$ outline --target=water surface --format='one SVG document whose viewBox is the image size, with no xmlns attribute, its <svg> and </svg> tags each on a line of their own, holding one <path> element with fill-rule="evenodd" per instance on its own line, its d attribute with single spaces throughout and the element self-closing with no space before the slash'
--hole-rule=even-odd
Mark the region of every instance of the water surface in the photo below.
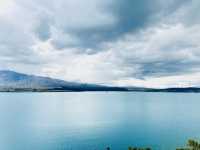
<svg viewBox="0 0 200 150">
<path fill-rule="evenodd" d="M 112 92 L 91 92 L 75 93 L 0 93 L 0 149 L 3 150 L 104 150 L 108 145 L 114 150 L 126 150 L 128 146 L 149 146 L 157 150 L 173 150 L 178 146 L 184 146 L 185 142 L 190 138 L 200 139 L 200 94 L 182 93 L 156 93 Z"/>
</svg>

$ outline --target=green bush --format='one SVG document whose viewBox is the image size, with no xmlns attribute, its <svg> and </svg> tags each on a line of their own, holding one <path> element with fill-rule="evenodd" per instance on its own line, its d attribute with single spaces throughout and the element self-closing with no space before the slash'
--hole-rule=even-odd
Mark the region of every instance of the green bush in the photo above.
<svg viewBox="0 0 200 150">
<path fill-rule="evenodd" d="M 187 143 L 186 148 L 176 148 L 176 150 L 200 150 L 200 143 L 197 142 L 197 141 L 190 139 L 189 139 Z M 148 147 L 146 148 L 141 148 L 129 146 L 128 149 L 129 150 L 152 150 L 152 149 Z M 109 147 L 107 147 L 106 150 L 111 150 L 111 148 Z"/>
</svg>

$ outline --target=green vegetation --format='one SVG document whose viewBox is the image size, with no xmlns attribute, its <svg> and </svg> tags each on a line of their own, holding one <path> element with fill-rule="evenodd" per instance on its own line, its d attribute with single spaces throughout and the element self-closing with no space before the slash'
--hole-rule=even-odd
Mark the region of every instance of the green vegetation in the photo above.
<svg viewBox="0 0 200 150">
<path fill-rule="evenodd" d="M 153 150 L 150 148 L 142 148 L 132 147 L 128 147 L 128 150 Z M 111 150 L 111 148 L 109 147 L 107 147 L 106 150 Z"/>
<path fill-rule="evenodd" d="M 200 143 L 197 142 L 197 141 L 190 139 L 190 141 L 189 139 L 185 148 L 176 148 L 176 150 L 200 150 Z M 131 146 L 127 148 L 129 149 L 127 150 L 153 150 L 151 148 L 147 147 L 148 148 L 144 148 L 132 147 Z M 107 147 L 106 150 L 111 150 L 111 148 L 109 147 Z"/>
<path fill-rule="evenodd" d="M 189 141 L 188 139 L 187 147 L 185 148 L 178 148 L 175 150 L 200 150 L 200 143 L 197 142 L 197 141 L 190 139 Z"/>
</svg>

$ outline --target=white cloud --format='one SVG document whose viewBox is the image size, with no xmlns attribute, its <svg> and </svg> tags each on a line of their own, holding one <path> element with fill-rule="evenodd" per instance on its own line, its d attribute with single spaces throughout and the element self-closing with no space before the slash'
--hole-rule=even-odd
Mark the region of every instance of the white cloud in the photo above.
<svg viewBox="0 0 200 150">
<path fill-rule="evenodd" d="M 179 87 L 190 87 L 194 86 L 199 87 L 200 85 L 200 78 L 199 80 L 200 73 L 192 73 L 190 74 L 182 75 L 178 75 L 163 77 L 154 78 L 150 78 L 146 80 L 142 80 L 131 78 L 124 79 L 113 82 L 114 85 L 127 86 L 133 86 L 133 85 L 137 87 L 141 87 L 156 88 L 162 88 Z"/>
</svg>

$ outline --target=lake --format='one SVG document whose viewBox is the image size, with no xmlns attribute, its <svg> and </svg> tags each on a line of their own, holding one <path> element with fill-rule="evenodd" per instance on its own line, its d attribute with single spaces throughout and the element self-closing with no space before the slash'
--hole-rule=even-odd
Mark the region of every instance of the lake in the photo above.
<svg viewBox="0 0 200 150">
<path fill-rule="evenodd" d="M 186 142 L 189 138 L 200 139 L 200 94 L 190 93 L 159 93 L 115 92 L 83 92 L 79 93 L 73 92 L 68 93 L 0 93 L 0 149 L 3 150 L 104 150 L 108 145 L 113 150 L 127 150 L 128 146 L 138 146 L 151 147 L 155 150 L 175 150 L 176 147 L 184 146 Z"/>
</svg>

